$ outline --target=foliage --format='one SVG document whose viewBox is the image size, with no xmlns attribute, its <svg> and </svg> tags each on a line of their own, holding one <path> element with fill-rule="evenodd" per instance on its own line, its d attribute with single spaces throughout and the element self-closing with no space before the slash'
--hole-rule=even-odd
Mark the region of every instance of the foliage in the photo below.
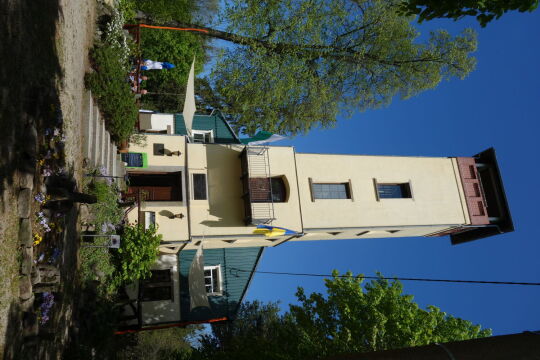
<svg viewBox="0 0 540 360">
<path fill-rule="evenodd" d="M 258 301 L 241 303 L 236 319 L 231 322 L 212 324 L 212 334 L 201 336 L 200 341 L 201 345 L 198 352 L 194 354 L 193 359 L 231 359 L 246 360 L 255 358 L 260 359 L 299 359 L 303 357 L 298 351 L 297 343 L 291 340 L 296 338 L 295 327 L 289 315 L 280 315 L 280 310 L 277 303 L 264 304 Z"/>
<path fill-rule="evenodd" d="M 202 330 L 202 326 L 189 326 L 185 328 L 172 328 L 149 331 L 141 332 L 133 335 L 132 345 L 117 349 L 117 355 L 119 359 L 140 360 L 151 360 L 155 359 L 164 360 L 170 359 L 179 360 L 189 358 L 192 351 L 189 340 L 195 336 L 198 332 Z"/>
<path fill-rule="evenodd" d="M 466 16 L 475 16 L 482 27 L 485 27 L 488 23 L 494 19 L 499 19 L 506 11 L 517 10 L 520 12 L 530 12 L 534 10 L 538 7 L 538 0 L 405 0 L 400 5 L 400 13 L 407 15 L 418 15 L 418 21 L 431 20 L 437 18 L 449 18 L 455 20 L 461 19 Z"/>
<path fill-rule="evenodd" d="M 316 126 L 331 126 L 339 113 L 370 109 L 389 104 L 395 95 L 406 98 L 435 87 L 444 79 L 467 76 L 475 67 L 475 59 L 469 55 L 476 50 L 476 35 L 470 28 L 455 38 L 443 30 L 433 31 L 426 43 L 417 42 L 419 34 L 411 24 L 412 17 L 399 16 L 395 10 L 401 0 L 356 0 L 250 1 L 229 1 L 223 15 L 227 28 L 227 32 L 208 27 L 198 27 L 208 32 L 200 35 L 227 41 L 234 45 L 225 47 L 211 74 L 212 89 L 223 99 L 224 111 L 235 115 L 235 125 L 249 133 L 262 129 L 273 132 L 293 134 L 305 132 Z M 170 21 L 171 25 L 197 27 L 197 25 Z M 140 14 L 141 20 L 152 20 Z"/>
<path fill-rule="evenodd" d="M 395 1 L 291 1 L 278 2 L 234 1 L 226 11 L 230 31 L 251 39 L 240 47 L 226 50 L 212 73 L 216 90 L 233 105 L 229 111 L 238 115 L 237 126 L 243 126 L 250 134 L 259 128 L 278 133 L 302 133 L 317 125 L 328 126 L 333 124 L 340 111 L 366 110 L 390 103 L 395 95 L 408 98 L 422 91 L 436 87 L 441 80 L 453 77 L 464 78 L 474 67 L 476 60 L 468 55 L 476 49 L 475 35 L 471 29 L 454 38 L 444 30 L 433 32 L 427 43 L 421 44 L 414 42 L 419 34 L 409 22 L 409 18 L 397 16 L 394 7 Z"/>
<path fill-rule="evenodd" d="M 119 192 L 118 186 L 114 182 L 95 180 L 88 185 L 88 194 L 96 196 L 97 202 L 93 204 L 87 204 L 89 210 L 93 217 L 92 225 L 94 225 L 95 229 L 105 234 L 107 233 L 114 232 L 114 225 L 118 224 L 121 222 L 123 215 L 123 210 L 118 206 Z"/>
<path fill-rule="evenodd" d="M 290 306 L 290 312 L 280 315 L 276 304 L 261 305 L 257 302 L 242 305 L 237 319 L 226 325 L 213 325 L 213 335 L 202 338 L 200 351 L 196 355 L 203 359 L 249 359 L 255 357 L 262 359 L 308 359 L 323 358 L 342 353 L 355 353 L 422 345 L 437 342 L 447 342 L 482 337 L 491 335 L 491 329 L 482 329 L 468 321 L 453 317 L 432 306 L 428 306 L 427 310 L 420 309 L 411 296 L 402 294 L 402 284 L 397 281 L 388 281 L 381 278 L 374 280 L 362 287 L 362 276 L 354 276 L 349 272 L 341 277 L 335 270 L 332 279 L 326 279 L 326 296 L 319 293 L 313 293 L 307 296 L 302 288 L 298 288 L 297 296 L 299 304 Z"/>
<path fill-rule="evenodd" d="M 118 256 L 117 260 L 119 267 L 117 272 L 113 280 L 115 284 L 119 285 L 131 282 L 140 279 L 146 278 L 150 273 L 150 269 L 156 260 L 158 255 L 158 247 L 161 241 L 162 236 L 157 233 L 157 229 L 153 224 L 147 230 L 140 224 L 126 225 L 122 235 L 121 246 L 118 250 Z"/>
<path fill-rule="evenodd" d="M 97 290 L 100 296 L 109 297 L 115 294 L 117 287 L 109 281 L 113 276 L 116 270 L 109 249 L 105 247 L 86 247 L 82 246 L 79 252 L 80 265 L 79 272 L 81 278 L 81 282 L 86 286 L 92 282 L 98 280 L 97 274 L 101 274 L 103 279 L 98 285 Z M 96 238 L 94 242 L 90 245 L 96 246 L 105 245 L 108 240 L 104 238 Z"/>
<path fill-rule="evenodd" d="M 141 36 L 141 49 L 143 58 L 161 61 L 166 61 L 175 65 L 175 68 L 169 70 L 151 71 L 146 71 L 145 74 L 148 78 L 145 85 L 146 89 L 152 93 L 143 97 L 145 108 L 150 103 L 156 105 L 150 107 L 163 111 L 172 111 L 170 112 L 182 111 L 184 100 L 184 94 L 189 71 L 194 57 L 196 58 L 195 67 L 196 74 L 202 70 L 205 59 L 203 44 L 200 37 L 191 33 L 181 31 L 146 29 L 142 29 Z M 171 99 L 176 99 L 177 104 L 170 104 Z M 163 106 L 168 100 L 170 105 Z"/>
<path fill-rule="evenodd" d="M 91 177 L 92 181 L 86 185 L 86 193 L 95 196 L 97 201 L 93 204 L 87 204 L 90 215 L 89 224 L 95 228 L 97 233 L 108 234 L 115 232 L 115 226 L 121 222 L 123 214 L 122 209 L 118 206 L 119 190 L 115 182 Z M 100 274 L 103 279 L 98 288 L 100 295 L 107 296 L 113 295 L 116 291 L 116 286 L 109 281 L 113 276 L 115 269 L 110 252 L 108 248 L 92 247 L 82 247 L 80 250 L 80 273 L 83 284 L 96 280 L 96 274 Z M 109 239 L 96 237 L 91 245 L 94 246 L 106 245 Z M 92 172 L 97 175 L 102 174 L 98 169 Z"/>
<path fill-rule="evenodd" d="M 342 277 L 334 270 L 333 278 L 325 280 L 327 296 L 317 293 L 306 296 L 302 288 L 298 288 L 297 296 L 301 306 L 291 305 L 291 313 L 297 323 L 301 336 L 316 355 L 323 356 L 343 352 L 355 352 L 372 351 L 424 345 L 435 342 L 444 342 L 462 340 L 492 335 L 490 330 L 482 330 L 468 321 L 450 316 L 433 306 L 428 306 L 427 311 L 419 308 L 411 295 L 404 295 L 402 284 L 397 281 L 390 282 L 382 278 L 372 281 L 362 289 L 362 276 L 354 276 L 349 272 Z"/>
<path fill-rule="evenodd" d="M 126 140 L 133 131 L 138 112 L 135 102 L 127 77 L 130 70 L 129 60 L 130 48 L 122 30 L 123 18 L 119 12 L 115 11 L 110 21 L 105 24 L 102 40 L 94 46 L 90 54 L 94 71 L 85 75 L 86 86 L 92 90 L 93 95 L 97 101 L 106 121 L 106 126 L 114 140 L 119 141 Z"/>
</svg>

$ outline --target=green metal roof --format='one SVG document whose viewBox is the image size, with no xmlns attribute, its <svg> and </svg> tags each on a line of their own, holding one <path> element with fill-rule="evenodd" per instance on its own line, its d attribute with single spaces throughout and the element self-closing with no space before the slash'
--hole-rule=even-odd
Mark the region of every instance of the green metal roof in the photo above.
<svg viewBox="0 0 540 360">
<path fill-rule="evenodd" d="M 193 123 L 192 126 L 194 130 L 213 130 L 214 142 L 217 143 L 227 144 L 232 143 L 240 143 L 237 137 L 221 114 L 220 112 L 216 112 L 211 115 L 194 115 Z M 183 135 L 187 135 L 183 114 L 174 114 L 174 126 L 175 134 Z"/>
</svg>

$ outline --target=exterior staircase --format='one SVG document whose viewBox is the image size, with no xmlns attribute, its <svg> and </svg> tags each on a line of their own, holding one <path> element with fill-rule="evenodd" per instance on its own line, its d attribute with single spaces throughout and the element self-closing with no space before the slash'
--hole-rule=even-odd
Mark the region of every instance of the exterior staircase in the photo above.
<svg viewBox="0 0 540 360">
<path fill-rule="evenodd" d="M 117 152 L 117 146 L 111 141 L 111 137 L 109 133 L 105 128 L 105 123 L 101 116 L 98 108 L 92 97 L 91 91 L 87 91 L 85 95 L 85 100 L 87 104 L 87 115 L 83 124 L 84 128 L 82 129 L 83 139 L 83 153 L 89 167 L 100 168 L 106 171 L 105 175 L 122 177 L 126 174 L 125 166 Z M 123 180 L 116 178 L 115 179 L 118 184 L 122 184 Z"/>
</svg>

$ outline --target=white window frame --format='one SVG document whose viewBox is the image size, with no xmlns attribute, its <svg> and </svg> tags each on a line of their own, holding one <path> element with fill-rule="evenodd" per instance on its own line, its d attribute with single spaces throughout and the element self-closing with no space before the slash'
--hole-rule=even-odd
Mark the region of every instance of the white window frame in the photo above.
<svg viewBox="0 0 540 360">
<path fill-rule="evenodd" d="M 207 289 L 207 295 L 210 296 L 222 296 L 222 278 L 221 265 L 216 265 L 212 266 L 204 266 L 204 270 L 205 288 L 206 290 L 206 279 L 209 278 L 211 279 L 211 289 L 210 293 Z M 215 270 L 213 269 L 217 269 L 217 279 L 214 279 L 212 270 Z M 206 272 L 208 269 L 210 272 L 210 276 L 206 276 Z"/>
<path fill-rule="evenodd" d="M 193 172 L 195 173 L 191 173 L 191 182 L 190 186 L 191 190 L 191 200 L 196 201 L 208 201 L 209 198 L 208 177 L 207 173 L 203 172 Z M 194 175 L 202 175 L 200 174 L 205 175 L 205 183 L 206 199 L 195 199 L 195 196 Z"/>
<path fill-rule="evenodd" d="M 150 228 L 148 227 L 152 224 L 156 225 L 156 221 L 155 212 L 151 211 L 144 211 L 144 227 L 146 230 Z"/>
<path fill-rule="evenodd" d="M 214 137 L 213 130 L 191 130 L 192 135 L 191 137 L 191 141 L 194 143 L 214 143 Z M 195 135 L 202 135 L 204 140 L 202 142 L 200 141 L 196 141 L 195 139 Z M 208 140 L 210 141 L 206 141 L 206 136 L 209 135 Z"/>
</svg>

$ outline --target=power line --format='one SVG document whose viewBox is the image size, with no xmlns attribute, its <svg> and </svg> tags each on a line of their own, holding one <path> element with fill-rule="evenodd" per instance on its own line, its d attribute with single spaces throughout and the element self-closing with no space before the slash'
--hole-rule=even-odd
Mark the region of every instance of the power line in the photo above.
<svg viewBox="0 0 540 360">
<path fill-rule="evenodd" d="M 486 284 L 499 285 L 513 285 L 536 286 L 540 286 L 540 283 L 532 282 L 522 282 L 500 281 L 471 280 L 440 279 L 422 278 L 396 277 L 363 276 L 362 276 L 362 278 L 369 279 L 376 279 L 393 280 L 408 281 L 431 282 L 454 283 Z M 262 271 L 254 271 L 254 273 L 277 275 L 299 276 L 318 277 L 334 277 L 330 274 L 298 273 L 284 272 Z M 231 268 L 231 270 L 246 272 L 252 272 L 249 270 L 235 268 Z M 347 275 L 338 275 L 338 277 L 347 277 Z"/>
</svg>

